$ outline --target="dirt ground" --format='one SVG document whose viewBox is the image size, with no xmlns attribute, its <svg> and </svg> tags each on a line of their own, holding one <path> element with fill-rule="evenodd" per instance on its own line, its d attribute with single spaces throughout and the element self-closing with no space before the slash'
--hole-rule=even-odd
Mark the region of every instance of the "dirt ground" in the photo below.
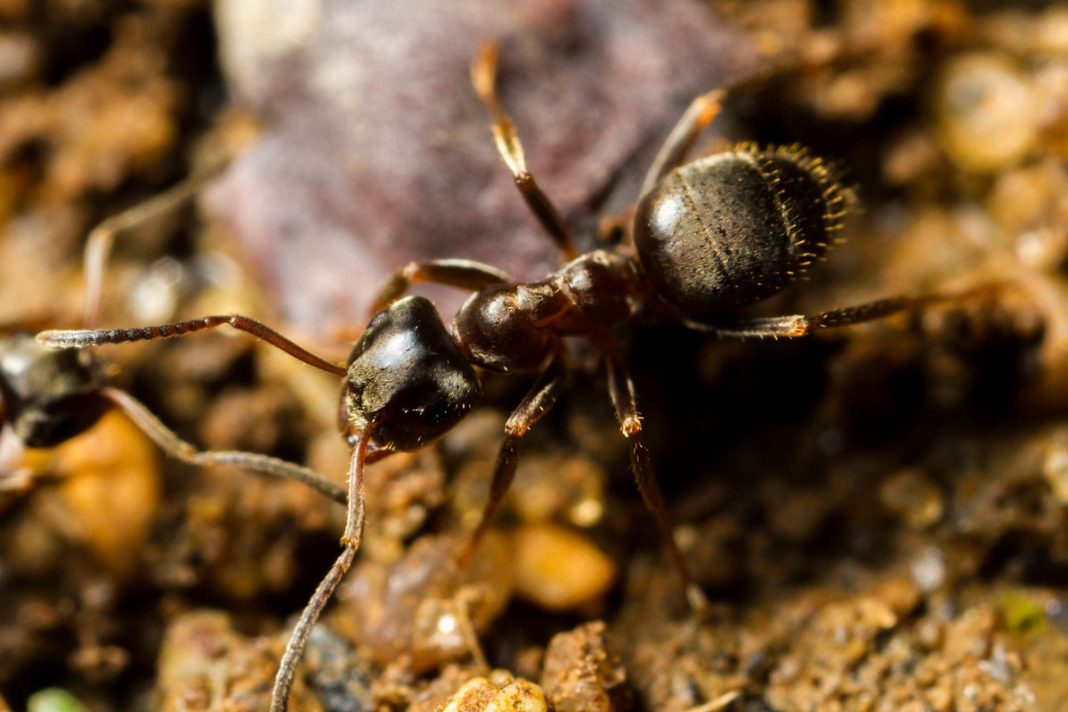
<svg viewBox="0 0 1068 712">
<path fill-rule="evenodd" d="M 628 447 L 614 423 L 601 370 L 580 342 L 568 394 L 522 445 L 518 476 L 496 525 L 464 572 L 453 562 L 481 510 L 506 416 L 532 379 L 486 376 L 485 402 L 437 444 L 367 469 L 367 528 L 359 558 L 308 643 L 290 710 L 665 710 L 675 712 L 1068 710 L 1068 6 L 1059 3 L 933 0 L 696 0 L 675 12 L 670 3 L 539 0 L 499 15 L 505 105 L 532 91 L 517 119 L 531 166 L 587 248 L 598 240 L 598 218 L 624 212 L 651 149 L 706 80 L 732 85 L 704 151 L 724 150 L 734 141 L 803 146 L 831 161 L 852 198 L 844 240 L 806 280 L 751 310 L 756 315 L 810 313 L 892 294 L 958 294 L 887 320 L 798 340 L 723 342 L 670 323 L 640 326 L 628 342 L 647 433 L 676 534 L 711 607 L 694 614 L 628 471 Z M 249 313 L 340 362 L 366 315 L 330 290 L 338 283 L 370 294 L 382 267 L 426 254 L 469 257 L 453 232 L 486 232 L 474 242 L 517 270 L 550 245 L 532 226 L 497 159 L 462 64 L 432 81 L 350 97 L 339 88 L 356 60 L 371 77 L 408 57 L 415 61 L 499 27 L 470 20 L 482 0 L 459 1 L 434 22 L 458 22 L 456 32 L 426 30 L 424 4 L 400 30 L 329 0 L 290 3 L 288 21 L 256 26 L 254 3 L 190 0 L 0 0 L 0 324 L 5 332 L 81 324 L 84 236 L 103 219 L 227 159 L 233 163 L 198 202 L 120 236 L 105 274 L 103 324 L 152 324 L 215 313 Z M 123 416 L 111 412 L 89 431 L 49 450 L 0 445 L 0 710 L 264 710 L 290 626 L 337 553 L 345 510 L 305 487 L 219 466 L 195 468 L 169 460 Z M 343 485 L 349 453 L 336 428 L 338 381 L 239 335 L 211 333 L 172 341 L 101 348 L 111 382 L 131 392 L 186 439 L 213 450 L 252 450 L 303 463 Z M 416 145 L 365 158 L 347 153 L 351 116 L 403 123 L 426 111 L 453 123 L 439 135 L 428 123 Z M 338 37 L 374 30 L 381 52 L 353 60 Z M 658 47 L 648 86 L 617 72 L 638 65 L 637 42 Z M 456 296 L 441 296 L 446 320 Z"/>
</svg>

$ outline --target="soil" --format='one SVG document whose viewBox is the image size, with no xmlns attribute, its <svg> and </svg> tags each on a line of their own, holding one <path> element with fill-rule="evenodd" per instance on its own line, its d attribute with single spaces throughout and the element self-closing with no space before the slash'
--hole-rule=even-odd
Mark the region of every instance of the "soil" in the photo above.
<svg viewBox="0 0 1068 712">
<path fill-rule="evenodd" d="M 636 328 L 627 348 L 655 464 L 680 543 L 711 606 L 694 612 L 628 473 L 628 448 L 613 419 L 601 370 L 579 342 L 569 392 L 522 444 L 519 474 L 495 526 L 465 571 L 453 564 L 484 503 L 504 421 L 532 379 L 486 375 L 485 402 L 436 444 L 368 467 L 366 533 L 358 560 L 308 642 L 290 710 L 635 710 L 763 712 L 801 710 L 1068 711 L 1068 9 L 1054 2 L 714 0 L 699 8 L 711 40 L 683 9 L 643 35 L 651 4 L 628 0 L 607 23 L 604 5 L 540 0 L 515 16 L 501 12 L 507 104 L 531 81 L 531 126 L 515 111 L 532 168 L 562 180 L 566 217 L 588 246 L 613 234 L 596 223 L 625 209 L 609 187 L 633 186 L 645 166 L 636 158 L 668 130 L 698 80 L 680 79 L 672 94 L 600 92 L 584 117 L 578 100 L 562 102 L 571 120 L 593 122 L 541 144 L 534 138 L 553 98 L 622 82 L 611 48 L 653 39 L 674 72 L 713 47 L 722 65 L 693 69 L 732 86 L 703 151 L 723 150 L 735 141 L 804 146 L 830 162 L 853 197 L 845 238 L 806 280 L 751 310 L 754 315 L 812 313 L 892 294 L 951 295 L 886 320 L 796 340 L 726 342 L 669 323 Z M 110 325 L 150 324 L 214 313 L 243 313 L 262 319 L 332 360 L 342 361 L 366 314 L 335 303 L 327 325 L 308 324 L 320 302 L 301 303 L 301 284 L 372 283 L 399 247 L 363 244 L 337 214 L 420 234 L 428 255 L 468 256 L 450 231 L 427 232 L 428 216 L 392 215 L 380 194 L 369 218 L 355 193 L 338 213 L 337 195 L 279 183 L 291 211 L 332 221 L 321 242 L 374 254 L 374 269 L 301 260 L 297 279 L 288 253 L 243 234 L 219 203 L 279 177 L 264 168 L 263 145 L 310 155 L 344 173 L 360 161 L 332 148 L 334 120 L 301 116 L 306 67 L 291 61 L 233 66 L 238 1 L 143 0 L 139 3 L 0 0 L 0 322 L 4 331 L 79 326 L 84 299 L 83 239 L 99 221 L 227 160 L 226 190 L 120 235 L 106 269 L 101 322 Z M 337 554 L 345 511 L 308 488 L 220 466 L 195 468 L 167 459 L 126 417 L 111 412 L 89 431 L 52 449 L 21 449 L 8 430 L 0 444 L 0 710 L 264 710 L 292 622 Z M 215 333 L 99 350 L 112 383 L 131 392 L 185 439 L 216 450 L 249 450 L 303 463 L 343 485 L 349 453 L 336 428 L 338 381 L 240 335 Z M 416 163 L 389 164 L 394 185 L 443 191 L 466 180 L 463 160 L 450 160 L 426 183 Z M 501 243 L 509 242 L 507 214 L 527 220 L 502 165 L 498 184 L 482 193 Z M 597 132 L 597 120 L 629 127 L 593 152 L 601 171 L 570 173 L 559 166 Z M 257 51 L 337 52 L 333 65 L 339 78 L 354 59 L 312 30 Z M 472 125 L 487 131 L 478 171 L 495 162 L 484 115 L 448 109 L 464 152 L 475 154 Z M 441 224 L 475 226 L 479 202 L 434 196 Z M 469 95 L 464 74 L 448 73 L 426 107 Z M 412 34 L 388 39 L 431 53 L 445 32 L 425 33 L 414 13 Z M 413 109 L 404 86 L 389 86 L 371 116 Z M 530 251 L 525 223 L 501 258 L 519 264 Z M 308 27 L 330 26 L 331 3 L 306 3 Z"/>
</svg>

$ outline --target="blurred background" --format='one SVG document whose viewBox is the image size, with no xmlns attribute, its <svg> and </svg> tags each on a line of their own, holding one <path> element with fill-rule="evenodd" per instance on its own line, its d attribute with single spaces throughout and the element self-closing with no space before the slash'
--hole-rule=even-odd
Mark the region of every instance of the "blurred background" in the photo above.
<svg viewBox="0 0 1068 712">
<path fill-rule="evenodd" d="M 437 709 L 463 700 L 477 708 L 525 679 L 557 710 L 1068 710 L 1068 7 L 1064 3 L 933 0 L 406 0 L 399 2 L 196 0 L 0 0 L 0 329 L 78 328 L 86 292 L 81 252 L 94 224 L 222 162 L 228 163 L 191 204 L 119 235 L 104 274 L 102 324 L 123 327 L 233 311 L 259 318 L 330 359 L 342 361 L 366 322 L 371 298 L 389 272 L 409 260 L 457 256 L 487 261 L 527 280 L 554 270 L 558 256 L 529 215 L 493 147 L 487 117 L 469 85 L 468 67 L 482 39 L 501 43 L 500 95 L 522 135 L 529 165 L 586 250 L 612 239 L 603 219 L 625 214 L 651 157 L 693 96 L 718 86 L 730 93 L 698 152 L 727 150 L 736 141 L 805 146 L 832 163 L 856 197 L 844 237 L 810 279 L 751 309 L 753 315 L 815 312 L 889 295 L 977 290 L 974 297 L 798 342 L 719 342 L 671 323 L 638 327 L 628 346 L 656 465 L 678 536 L 714 609 L 694 618 L 634 486 L 600 373 L 578 343 L 571 390 L 527 442 L 510 501 L 471 569 L 458 575 L 449 553 L 477 520 L 505 418 L 531 381 L 487 376 L 486 403 L 437 445 L 369 469 L 367 538 L 357 564 L 309 645 L 291 710 Z M 0 710 L 263 710 L 289 625 L 334 557 L 345 512 L 311 491 L 224 468 L 195 469 L 168 461 L 123 416 L 109 414 L 88 432 L 47 451 L 17 448 L 0 464 Z M 348 453 L 335 428 L 338 382 L 238 335 L 204 334 L 182 340 L 100 349 L 109 375 L 184 437 L 207 448 L 253 450 L 304 463 L 343 483 Z M 464 295 L 429 289 L 447 323 Z M 467 629 L 474 630 L 494 675 L 482 666 Z"/>
</svg>

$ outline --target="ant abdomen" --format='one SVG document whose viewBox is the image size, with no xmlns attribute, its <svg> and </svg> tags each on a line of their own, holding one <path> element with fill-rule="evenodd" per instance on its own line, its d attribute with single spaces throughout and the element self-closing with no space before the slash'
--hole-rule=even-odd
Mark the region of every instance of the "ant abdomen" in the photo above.
<svg viewBox="0 0 1068 712">
<path fill-rule="evenodd" d="M 844 215 L 845 192 L 824 163 L 797 147 L 762 149 L 745 143 L 732 150 L 687 163 L 668 173 L 639 203 L 634 221 L 634 239 L 643 271 L 659 296 L 689 319 L 700 321 L 764 299 L 780 290 L 802 273 L 826 250 Z"/>
</svg>

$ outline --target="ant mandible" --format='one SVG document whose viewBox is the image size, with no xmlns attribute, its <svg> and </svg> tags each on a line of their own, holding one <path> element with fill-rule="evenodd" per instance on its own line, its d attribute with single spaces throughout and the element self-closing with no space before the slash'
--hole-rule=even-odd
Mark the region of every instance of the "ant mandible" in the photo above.
<svg viewBox="0 0 1068 712">
<path fill-rule="evenodd" d="M 725 337 L 794 337 L 880 318 L 940 297 L 914 298 L 901 296 L 815 314 L 746 319 L 731 318 L 738 308 L 766 299 L 792 283 L 827 250 L 844 217 L 848 195 L 823 162 L 798 147 L 762 149 L 748 144 L 686 163 L 686 155 L 718 112 L 723 92 L 710 92 L 696 98 L 667 138 L 644 179 L 625 244 L 579 255 L 562 217 L 529 171 L 515 126 L 496 98 L 497 45 L 487 42 L 472 64 L 472 84 L 492 116 L 495 145 L 529 208 L 567 262 L 541 281 L 520 283 L 490 265 L 459 259 L 412 262 L 392 275 L 377 298 L 374 315 L 342 368 L 309 353 L 264 325 L 244 316 L 214 316 L 163 325 L 123 329 L 46 331 L 37 340 L 51 347 L 74 348 L 171 337 L 225 325 L 250 333 L 306 363 L 343 378 L 338 426 L 352 448 L 348 477 L 347 515 L 340 554 L 313 594 L 292 631 L 275 678 L 271 711 L 286 710 L 296 667 L 312 627 L 354 559 L 364 530 L 364 465 L 398 451 L 415 451 L 446 432 L 469 412 L 481 393 L 474 366 L 499 373 L 538 374 L 533 386 L 507 420 L 483 515 L 458 560 L 468 562 L 498 509 L 516 471 L 519 444 L 530 428 L 553 407 L 563 388 L 568 364 L 564 337 L 586 337 L 606 362 L 609 393 L 622 433 L 631 443 L 631 464 L 642 499 L 653 515 L 694 608 L 706 605 L 671 528 L 646 444 L 634 386 L 617 344 L 616 332 L 638 320 L 672 320 Z M 474 292 L 447 328 L 429 299 L 404 294 L 419 282 L 447 285 Z"/>
</svg>

